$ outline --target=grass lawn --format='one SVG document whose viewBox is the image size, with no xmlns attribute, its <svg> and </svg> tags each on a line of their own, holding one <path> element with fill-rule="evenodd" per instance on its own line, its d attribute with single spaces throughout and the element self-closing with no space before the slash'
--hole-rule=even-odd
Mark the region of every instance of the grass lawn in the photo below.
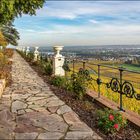
<svg viewBox="0 0 140 140">
<path fill-rule="evenodd" d="M 121 64 L 120 66 L 125 68 L 129 70 L 138 71 L 140 71 L 140 65 L 138 66 L 139 65 L 129 64 Z"/>
</svg>

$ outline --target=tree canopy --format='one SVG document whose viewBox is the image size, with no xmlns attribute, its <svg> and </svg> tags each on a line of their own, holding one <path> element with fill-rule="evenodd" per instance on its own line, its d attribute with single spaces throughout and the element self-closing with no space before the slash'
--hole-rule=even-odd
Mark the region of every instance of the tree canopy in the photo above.
<svg viewBox="0 0 140 140">
<path fill-rule="evenodd" d="M 15 28 L 14 27 L 12 23 L 16 17 L 19 17 L 23 15 L 23 14 L 34 15 L 36 14 L 36 10 L 43 7 L 43 3 L 44 4 L 46 0 L 0 0 L 0 46 L 7 46 L 7 44 L 11 44 L 16 46 L 17 45 L 17 41 L 19 38 L 19 34 Z"/>
<path fill-rule="evenodd" d="M 15 17 L 23 16 L 21 15 L 23 14 L 35 15 L 36 14 L 36 10 L 42 7 L 46 0 L 0 0 L 0 25 L 4 24 L 10 21 L 12 21 L 16 18 Z"/>
</svg>

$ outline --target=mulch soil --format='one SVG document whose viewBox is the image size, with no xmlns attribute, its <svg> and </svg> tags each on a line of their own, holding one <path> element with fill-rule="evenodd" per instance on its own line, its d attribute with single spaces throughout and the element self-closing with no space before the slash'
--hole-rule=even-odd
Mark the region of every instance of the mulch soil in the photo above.
<svg viewBox="0 0 140 140">
<path fill-rule="evenodd" d="M 35 65 L 34 65 L 30 62 L 28 62 L 30 65 L 38 74 L 49 86 L 50 88 L 54 93 L 57 96 L 62 100 L 69 106 L 79 115 L 80 119 L 84 122 L 90 127 L 104 139 L 107 140 L 123 140 L 121 139 L 129 140 L 140 139 L 140 129 L 135 128 L 135 127 L 128 122 L 128 124 L 126 128 L 113 135 L 114 134 L 110 134 L 106 135 L 100 130 L 99 129 L 97 125 L 96 112 L 97 109 L 102 109 L 104 108 L 92 100 L 89 100 L 89 97 L 87 96 L 82 100 L 77 99 L 77 98 L 74 93 L 64 90 L 66 89 L 56 87 L 50 84 L 50 77 L 52 76 L 46 76 L 43 72 L 43 71 L 39 66 Z"/>
</svg>

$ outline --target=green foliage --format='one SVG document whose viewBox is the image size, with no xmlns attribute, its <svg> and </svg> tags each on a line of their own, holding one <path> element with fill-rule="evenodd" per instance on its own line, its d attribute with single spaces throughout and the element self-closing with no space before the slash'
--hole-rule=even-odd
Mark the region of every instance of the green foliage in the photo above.
<svg viewBox="0 0 140 140">
<path fill-rule="evenodd" d="M 53 77 L 51 80 L 51 84 L 55 86 L 62 87 L 65 85 L 66 81 L 67 80 L 63 77 L 57 76 Z"/>
<path fill-rule="evenodd" d="M 18 45 L 17 41 L 20 39 L 18 31 L 14 28 L 13 24 L 9 22 L 9 23 L 6 24 L 1 27 L 1 32 L 2 32 L 5 39 L 7 43 L 12 45 L 17 46 Z"/>
<path fill-rule="evenodd" d="M 63 66 L 63 68 L 65 71 L 66 72 L 70 72 L 70 70 L 67 60 L 65 59 Z"/>
<path fill-rule="evenodd" d="M 0 25 L 2 25 L 10 21 L 13 21 L 15 17 L 23 16 L 21 15 L 23 14 L 35 15 L 36 14 L 36 10 L 42 7 L 45 2 L 45 0 L 1 0 L 0 3 Z"/>
<path fill-rule="evenodd" d="M 52 65 L 50 63 L 46 63 L 45 67 L 44 65 L 44 70 L 46 75 L 52 75 L 53 71 Z"/>
<path fill-rule="evenodd" d="M 64 87 L 65 89 L 72 92 L 73 90 L 73 82 L 69 79 L 66 78 L 66 81 Z"/>
<path fill-rule="evenodd" d="M 25 58 L 25 52 L 17 50 L 18 53 L 24 58 Z"/>
<path fill-rule="evenodd" d="M 82 99 L 85 94 L 86 94 L 86 90 L 87 88 L 91 83 L 92 78 L 91 78 L 88 70 L 83 70 L 85 69 L 80 68 L 78 73 L 73 74 L 71 75 L 72 81 L 72 87 L 74 92 L 75 92 L 79 99 Z"/>
<path fill-rule="evenodd" d="M 33 61 L 34 57 L 34 53 L 33 52 L 29 52 L 27 56 L 26 55 L 27 61 L 31 61 L 29 62 Z"/>
<path fill-rule="evenodd" d="M 118 111 L 110 110 L 106 108 L 103 110 L 97 110 L 97 114 L 98 124 L 99 128 L 103 130 L 106 134 L 111 133 L 113 134 L 114 133 L 125 127 L 127 125 L 127 121 L 126 120 Z"/>
<path fill-rule="evenodd" d="M 8 44 L 12 44 L 12 45 L 16 46 L 18 45 L 17 41 L 19 38 L 19 34 L 16 29 L 15 29 L 11 23 L 14 21 L 15 17 L 18 17 L 23 15 L 24 14 L 34 15 L 36 14 L 36 10 L 43 7 L 43 3 L 44 4 L 46 0 L 0 0 L 0 32 L 2 32 L 5 38 L 6 39 L 1 41 L 1 36 L 0 39 L 0 46 L 4 46 L 4 47 L 8 45 Z"/>
</svg>

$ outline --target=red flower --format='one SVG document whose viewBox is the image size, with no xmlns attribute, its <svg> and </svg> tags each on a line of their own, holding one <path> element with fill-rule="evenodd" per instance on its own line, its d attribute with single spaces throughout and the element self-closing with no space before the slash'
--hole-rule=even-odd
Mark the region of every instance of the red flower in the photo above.
<svg viewBox="0 0 140 140">
<path fill-rule="evenodd" d="M 114 124 L 114 128 L 117 129 L 119 128 L 119 125 L 118 124 Z"/>
<path fill-rule="evenodd" d="M 114 120 L 114 117 L 111 113 L 109 116 L 109 120 L 112 121 Z"/>
</svg>

